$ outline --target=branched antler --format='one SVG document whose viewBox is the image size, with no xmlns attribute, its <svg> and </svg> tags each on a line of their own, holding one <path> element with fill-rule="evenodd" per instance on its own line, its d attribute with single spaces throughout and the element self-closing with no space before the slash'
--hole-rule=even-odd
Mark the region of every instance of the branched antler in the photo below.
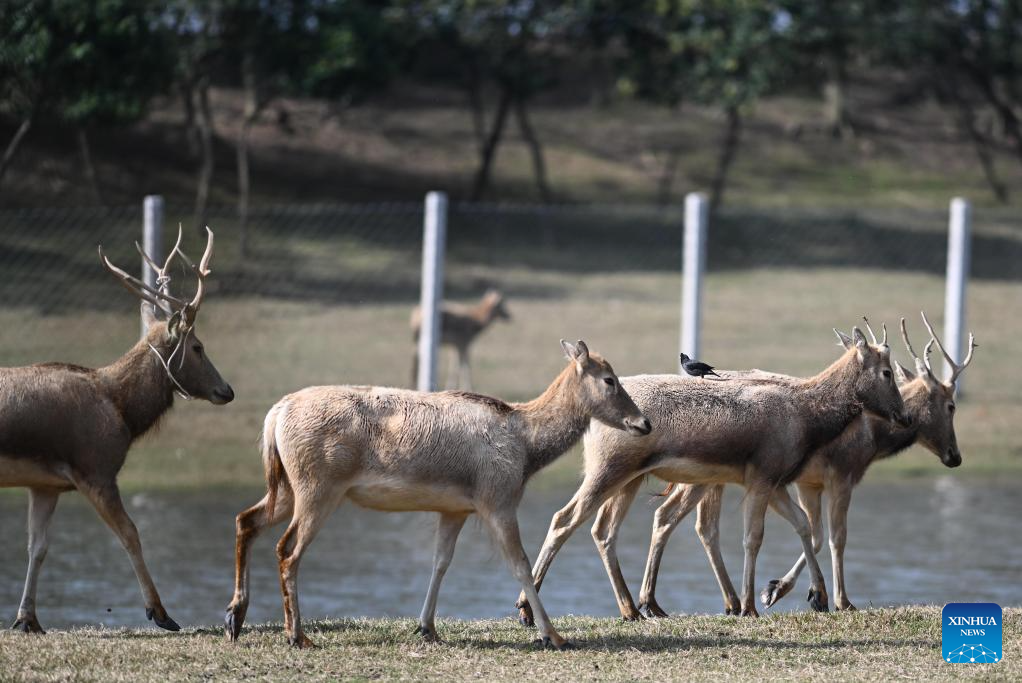
<svg viewBox="0 0 1022 683">
<path fill-rule="evenodd" d="M 925 312 L 921 312 L 922 319 L 931 336 L 931 343 L 934 341 L 952 370 L 951 375 L 946 384 L 953 386 L 961 374 L 972 361 L 974 350 L 977 346 L 972 332 L 969 333 L 969 348 L 966 357 L 962 363 L 958 364 L 945 349 L 939 338 L 935 333 L 926 316 Z"/>
</svg>

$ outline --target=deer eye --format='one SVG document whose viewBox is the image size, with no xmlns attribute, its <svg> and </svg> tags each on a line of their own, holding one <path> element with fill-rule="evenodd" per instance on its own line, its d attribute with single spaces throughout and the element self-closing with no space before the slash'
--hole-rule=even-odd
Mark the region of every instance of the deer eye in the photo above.
<svg viewBox="0 0 1022 683">
<path fill-rule="evenodd" d="M 956 405 L 954 404 L 948 404 L 948 412 L 953 415 L 956 409 Z"/>
<path fill-rule="evenodd" d="M 890 370 L 885 369 L 884 371 L 883 369 L 883 376 L 888 379 L 891 378 L 892 374 Z"/>
<path fill-rule="evenodd" d="M 203 351 L 203 347 L 199 345 L 193 345 L 193 348 L 192 346 L 194 352 L 201 355 L 202 351 Z"/>
<path fill-rule="evenodd" d="M 615 383 L 614 379 L 610 377 L 605 377 L 603 380 L 606 385 L 613 387 Z"/>
</svg>

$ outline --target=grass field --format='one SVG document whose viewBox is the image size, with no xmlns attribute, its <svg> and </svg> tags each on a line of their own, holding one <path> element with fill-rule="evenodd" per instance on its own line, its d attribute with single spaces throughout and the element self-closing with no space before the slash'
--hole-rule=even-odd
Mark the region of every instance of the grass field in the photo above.
<svg viewBox="0 0 1022 683">
<path fill-rule="evenodd" d="M 1004 659 L 1000 663 L 983 665 L 948 664 L 941 660 L 940 607 L 907 607 L 825 615 L 802 613 L 747 619 L 734 617 L 688 616 L 636 623 L 585 617 L 555 618 L 555 626 L 579 648 L 568 652 L 543 651 L 529 643 L 536 632 L 524 629 L 512 620 L 467 621 L 442 620 L 438 626 L 443 643 L 424 644 L 413 634 L 414 620 L 347 620 L 310 623 L 305 628 L 319 647 L 301 652 L 288 647 L 279 624 L 258 626 L 246 632 L 237 645 L 226 642 L 219 626 L 170 634 L 149 630 L 82 629 L 39 637 L 0 631 L 0 681 L 120 681 L 311 680 L 640 680 L 785 680 L 808 677 L 831 680 L 1018 680 L 1022 673 L 1022 610 L 1004 610 Z"/>
</svg>

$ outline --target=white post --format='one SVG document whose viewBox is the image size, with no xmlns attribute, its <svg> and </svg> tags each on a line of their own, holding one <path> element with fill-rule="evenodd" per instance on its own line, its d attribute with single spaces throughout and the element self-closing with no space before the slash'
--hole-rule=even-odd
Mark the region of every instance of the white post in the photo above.
<svg viewBox="0 0 1022 683">
<path fill-rule="evenodd" d="M 971 206 L 967 199 L 959 197 L 951 199 L 950 208 L 944 323 L 944 345 L 950 356 L 957 362 L 961 362 L 965 354 L 963 349 L 966 311 L 966 290 L 969 273 L 971 254 Z M 950 377 L 950 367 L 945 361 L 944 366 L 944 378 Z M 959 380 L 959 392 L 961 389 L 961 380 Z"/>
<path fill-rule="evenodd" d="M 441 332 L 440 310 L 443 292 L 443 275 L 447 220 L 447 195 L 442 192 L 431 192 L 426 195 L 425 204 L 420 310 L 421 320 L 418 344 L 418 365 L 417 388 L 421 391 L 432 391 L 436 389 L 437 358 Z"/>
<path fill-rule="evenodd" d="M 143 216 L 144 220 L 143 227 L 142 246 L 145 252 L 156 262 L 162 262 L 163 207 L 164 203 L 161 195 L 149 195 L 144 198 L 143 209 Z M 141 268 L 142 272 L 142 281 L 153 288 L 157 288 L 156 275 L 142 258 Z M 146 332 L 145 327 L 143 322 L 141 332 L 143 337 Z"/>
<path fill-rule="evenodd" d="M 706 240 L 708 216 L 708 203 L 706 195 L 702 193 L 691 193 L 686 196 L 685 203 L 683 254 L 682 313 L 680 350 L 693 358 L 699 358 L 700 348 L 702 282 L 706 259 Z"/>
</svg>

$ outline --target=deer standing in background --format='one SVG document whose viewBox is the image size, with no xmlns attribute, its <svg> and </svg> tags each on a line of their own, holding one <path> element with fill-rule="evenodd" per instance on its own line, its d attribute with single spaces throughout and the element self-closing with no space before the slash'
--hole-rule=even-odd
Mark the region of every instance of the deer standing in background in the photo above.
<svg viewBox="0 0 1022 683">
<path fill-rule="evenodd" d="M 469 358 L 469 348 L 477 336 L 496 320 L 510 320 L 511 316 L 506 308 L 504 296 L 498 291 L 490 288 L 476 305 L 469 305 L 444 302 L 441 309 L 440 333 L 441 337 L 440 344 L 454 347 L 456 358 L 449 368 L 448 375 L 447 388 L 471 390 L 471 370 Z M 417 344 L 421 327 L 421 309 L 417 306 L 412 313 L 410 322 L 414 340 Z M 418 352 L 417 345 L 413 354 L 412 377 L 412 387 L 417 386 L 418 368 Z"/>
<path fill-rule="evenodd" d="M 571 501 L 555 514 L 532 572 L 537 592 L 559 548 L 577 527 L 599 510 L 591 532 L 609 575 L 623 617 L 631 621 L 642 617 L 631 599 L 616 556 L 617 532 L 645 476 L 652 474 L 669 482 L 694 484 L 697 492 L 712 484 L 739 483 L 745 486 L 745 570 L 743 580 L 742 613 L 755 616 L 755 562 L 762 542 L 764 519 L 768 503 L 797 530 L 808 557 L 813 582 L 808 601 L 815 610 L 826 611 L 828 602 L 822 571 L 811 552 L 812 538 L 806 514 L 791 500 L 786 487 L 817 447 L 837 437 L 865 408 L 906 425 L 901 396 L 895 385 L 887 345 L 870 345 L 857 327 L 851 337 L 837 333 L 847 352 L 819 375 L 790 384 L 769 379 L 717 382 L 692 380 L 674 375 L 644 375 L 622 378 L 622 385 L 658 427 L 652 436 L 640 439 L 613 432 L 594 422 L 584 439 L 585 478 Z M 523 593 L 518 600 L 521 622 L 532 623 L 529 596 Z"/>
<path fill-rule="evenodd" d="M 19 368 L 0 368 L 0 486 L 29 488 L 29 560 L 24 592 L 13 628 L 26 632 L 44 633 L 36 614 L 36 589 L 39 572 L 48 549 L 48 528 L 60 494 L 77 489 L 95 508 L 126 549 L 143 593 L 147 617 L 162 628 L 175 631 L 180 627 L 167 615 L 146 566 L 136 528 L 123 506 L 116 479 L 132 443 L 152 428 L 172 405 L 175 391 L 187 398 L 200 398 L 218 405 L 230 402 L 235 395 L 205 354 L 194 329 L 213 248 L 213 233 L 209 230 L 206 250 L 198 267 L 190 263 L 176 244 L 162 269 L 142 253 L 157 272 L 159 288 L 155 290 L 113 265 L 99 250 L 103 264 L 128 289 L 143 299 L 142 314 L 147 333 L 132 349 L 112 364 L 95 370 L 65 363 L 43 363 Z M 197 292 L 190 302 L 170 295 L 168 269 L 176 253 L 188 261 L 198 278 Z"/>
<path fill-rule="evenodd" d="M 843 559 L 847 535 L 847 516 L 853 489 L 874 462 L 894 455 L 918 443 L 934 453 L 949 468 L 958 467 L 962 461 L 954 430 L 955 382 L 972 360 L 975 341 L 970 332 L 969 352 L 960 366 L 947 353 L 923 313 L 924 322 L 931 336 L 920 360 L 909 341 L 904 319 L 900 321 L 902 338 L 915 366 L 915 374 L 895 363 L 906 412 L 913 420 L 909 428 L 897 427 L 874 415 L 864 414 L 850 424 L 840 436 L 816 452 L 796 481 L 800 504 L 808 515 L 812 531 L 814 552 L 819 552 L 823 544 L 822 493 L 828 494 L 828 520 L 834 579 L 836 609 L 854 610 L 845 588 Z M 655 600 L 655 586 L 664 549 L 671 533 L 692 508 L 698 505 L 696 527 L 722 591 L 726 614 L 738 614 L 739 601 L 724 565 L 719 544 L 719 524 L 723 486 L 713 487 L 701 497 L 686 484 L 677 487 L 655 514 L 650 551 L 640 597 L 640 608 L 646 616 L 668 616 Z M 803 554 L 784 578 L 771 580 L 761 594 L 762 603 L 769 608 L 793 588 L 807 560 Z M 929 358 L 934 342 L 952 367 L 952 374 L 948 382 L 940 382 L 933 373 Z"/>
<path fill-rule="evenodd" d="M 291 517 L 290 523 L 277 545 L 286 632 L 290 643 L 298 648 L 313 645 L 302 629 L 299 612 L 298 573 L 300 560 L 326 519 L 345 500 L 379 511 L 432 511 L 438 513 L 434 568 L 417 629 L 426 640 L 437 640 L 434 622 L 439 586 L 452 558 L 458 535 L 469 515 L 477 512 L 501 550 L 513 574 L 534 601 L 543 644 L 560 649 L 568 644 L 554 629 L 533 590 L 528 560 L 520 538 L 516 511 L 529 478 L 579 441 L 592 420 L 611 429 L 647 435 L 652 427 L 620 385 L 609 363 L 589 350 L 581 340 L 575 345 L 561 341 L 569 363 L 542 395 L 530 402 L 509 404 L 483 395 L 457 391 L 430 393 L 366 386 L 314 386 L 283 397 L 266 415 L 261 451 L 269 489 L 261 501 L 237 516 L 236 575 L 235 593 L 226 615 L 226 636 L 233 641 L 239 637 L 249 602 L 249 558 L 252 541 L 265 528 Z"/>
</svg>

